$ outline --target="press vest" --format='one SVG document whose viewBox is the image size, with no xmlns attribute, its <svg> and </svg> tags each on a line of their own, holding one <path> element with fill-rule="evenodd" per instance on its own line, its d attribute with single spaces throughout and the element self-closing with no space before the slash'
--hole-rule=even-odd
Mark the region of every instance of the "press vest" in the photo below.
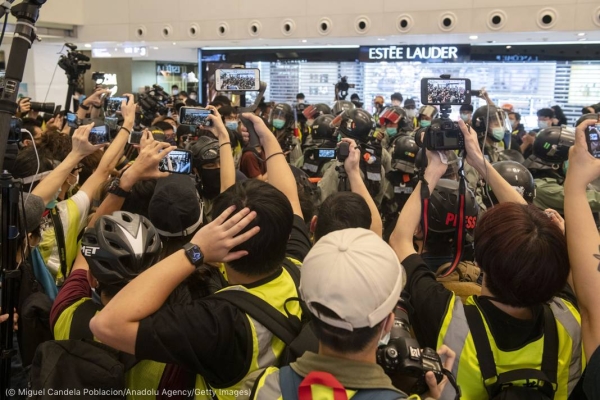
<svg viewBox="0 0 600 400">
<path fill-rule="evenodd" d="M 143 360 L 138 362 L 135 366 L 126 373 L 126 387 L 134 392 L 140 392 L 145 389 L 159 390 L 158 389 L 166 364 L 148 360 Z M 68 340 L 74 312 L 80 305 L 87 301 L 92 301 L 91 298 L 84 298 L 74 303 L 63 311 L 60 315 L 54 327 L 54 334 L 55 340 Z M 138 396 L 130 395 L 126 398 L 130 400 L 141 399 L 146 399 L 150 397 L 146 396 Z"/>
<path fill-rule="evenodd" d="M 452 370 L 462 391 L 462 398 L 472 400 L 487 400 L 488 396 L 483 381 L 474 344 L 465 315 L 463 304 L 459 298 L 453 295 L 451 300 L 438 337 L 437 348 L 444 344 L 454 350 L 457 357 Z M 562 299 L 555 298 L 551 301 L 550 306 L 556 320 L 559 340 L 558 361 L 558 386 L 554 400 L 566 400 L 580 378 L 585 365 L 581 337 L 581 320 L 579 312 L 568 302 Z M 540 369 L 543 351 L 543 335 L 538 339 L 526 344 L 517 350 L 506 352 L 498 349 L 487 322 L 483 317 L 487 335 L 493 352 L 498 374 L 517 369 Z M 451 386 L 447 385 L 440 400 L 454 400 L 455 392 Z M 467 300 L 466 305 L 476 305 L 472 295 Z"/>
<path fill-rule="evenodd" d="M 256 372 L 265 368 L 276 365 L 279 357 L 284 350 L 285 344 L 262 325 L 246 314 L 248 319 L 252 337 L 252 358 L 249 369 L 245 377 L 234 385 L 224 388 L 213 387 L 199 374 L 196 380 L 196 392 L 195 399 L 211 399 L 210 395 L 204 394 L 213 390 L 219 400 L 232 400 L 249 395 L 254 381 L 259 376 Z M 284 305 L 287 299 L 299 296 L 293 279 L 284 267 L 282 273 L 276 278 L 258 287 L 247 288 L 239 285 L 227 287 L 221 290 L 240 290 L 248 292 L 265 301 L 285 315 Z M 288 312 L 300 318 L 302 314 L 299 302 L 289 302 L 286 306 Z M 297 260 L 289 258 L 297 267 L 302 264 Z"/>
</svg>

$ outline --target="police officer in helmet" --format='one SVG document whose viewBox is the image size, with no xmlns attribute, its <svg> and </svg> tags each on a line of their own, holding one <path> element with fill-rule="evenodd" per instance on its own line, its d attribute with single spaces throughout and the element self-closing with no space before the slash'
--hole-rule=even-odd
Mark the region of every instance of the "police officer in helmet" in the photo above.
<svg viewBox="0 0 600 400">
<path fill-rule="evenodd" d="M 514 161 L 506 160 L 508 161 L 500 161 L 492 164 L 493 168 L 520 194 L 529 204 L 533 203 L 536 193 L 536 189 L 534 179 L 530 171 L 521 163 Z M 486 183 L 484 187 L 480 187 L 478 191 L 481 197 L 478 196 L 478 201 L 482 210 L 483 211 L 499 203 L 494 192 L 490 185 Z"/>
<path fill-rule="evenodd" d="M 295 164 L 302 155 L 300 143 L 294 134 L 294 115 L 291 105 L 284 103 L 276 104 L 271 113 L 269 119 L 269 125 L 273 126 L 273 131 L 284 153 L 291 164 Z"/>
<path fill-rule="evenodd" d="M 380 141 L 383 148 L 390 151 L 394 142 L 399 135 L 406 134 L 406 132 L 402 130 L 402 127 L 406 127 L 406 113 L 401 107 L 393 106 L 383 110 L 379 117 L 379 121 L 381 128 L 376 135 L 376 139 Z"/>
<path fill-rule="evenodd" d="M 300 168 L 311 177 L 322 177 L 324 173 L 324 167 L 327 163 L 331 167 L 330 159 L 323 159 L 319 157 L 318 149 L 335 149 L 337 145 L 337 135 L 336 130 L 332 123 L 334 119 L 333 115 L 325 114 L 316 118 L 310 128 L 311 134 L 311 145 L 305 149 L 303 156 L 299 162 Z"/>
</svg>

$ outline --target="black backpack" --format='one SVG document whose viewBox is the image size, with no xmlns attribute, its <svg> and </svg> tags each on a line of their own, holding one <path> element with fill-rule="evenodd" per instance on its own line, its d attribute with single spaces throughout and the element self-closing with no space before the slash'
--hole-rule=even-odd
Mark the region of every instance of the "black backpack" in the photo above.
<svg viewBox="0 0 600 400">
<path fill-rule="evenodd" d="M 531 369 L 520 369 L 498 374 L 492 351 L 489 342 L 482 317 L 477 307 L 473 305 L 464 306 L 467 320 L 473 339 L 484 382 L 492 378 L 496 378 L 495 383 L 486 387 L 489 400 L 550 400 L 554 399 L 555 392 L 554 388 L 557 384 L 558 354 L 559 343 L 556 322 L 552 311 L 548 305 L 544 305 L 544 340 L 541 370 Z M 534 386 L 515 386 L 511 383 L 523 380 L 530 380 L 540 382 Z"/>
<path fill-rule="evenodd" d="M 302 309 L 302 319 L 290 314 L 286 308 L 287 317 L 283 316 L 280 312 L 265 301 L 247 292 L 235 290 L 225 290 L 211 296 L 223 299 L 231 303 L 268 329 L 272 334 L 284 342 L 286 346 L 279 359 L 278 367 L 285 366 L 293 362 L 307 351 L 318 352 L 318 340 L 314 334 L 310 320 L 310 313 L 301 299 L 297 298 L 288 298 L 286 302 L 298 301 Z M 300 281 L 300 268 L 286 258 L 283 266 L 293 278 L 298 289 Z"/>
<path fill-rule="evenodd" d="M 31 370 L 30 388 L 33 394 L 30 398 L 41 400 L 50 400 L 56 398 L 57 391 L 65 391 L 66 395 L 89 399 L 124 399 L 126 384 L 125 373 L 136 364 L 135 357 L 116 350 L 93 340 L 93 335 L 89 328 L 89 322 L 101 306 L 89 300 L 82 303 L 74 312 L 70 332 L 70 340 L 48 341 L 41 344 L 36 351 Z"/>
</svg>

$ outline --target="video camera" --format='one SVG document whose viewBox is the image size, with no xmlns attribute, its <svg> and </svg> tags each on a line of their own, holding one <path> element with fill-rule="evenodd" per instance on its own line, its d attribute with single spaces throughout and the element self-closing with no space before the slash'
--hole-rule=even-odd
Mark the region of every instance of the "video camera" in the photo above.
<svg viewBox="0 0 600 400">
<path fill-rule="evenodd" d="M 55 103 L 46 103 L 34 102 L 30 102 L 30 107 L 32 111 L 34 111 L 52 114 L 55 112 Z"/>
<path fill-rule="evenodd" d="M 58 66 L 65 71 L 70 83 L 76 85 L 80 75 L 84 73 L 91 68 L 90 58 L 84 54 L 77 50 L 77 46 L 70 43 L 66 43 L 65 46 L 69 48 L 67 55 L 61 55 L 58 62 Z"/>
<path fill-rule="evenodd" d="M 339 82 L 335 84 L 335 95 L 336 93 L 335 99 L 338 100 L 345 100 L 348 94 L 348 90 L 351 88 L 355 88 L 355 84 L 350 84 L 349 85 L 347 76 L 342 76 L 344 77 L 341 77 Z"/>
<path fill-rule="evenodd" d="M 416 141 L 418 145 L 432 151 L 451 150 L 460 150 L 464 149 L 464 137 L 458 123 L 449 119 L 452 105 L 462 105 L 471 103 L 471 84 L 470 80 L 461 78 L 451 79 L 449 75 L 441 75 L 440 78 L 423 78 L 421 81 L 421 102 L 425 105 L 440 105 L 441 118 L 437 118 L 432 121 L 431 126 L 426 129 L 422 143 L 420 135 L 416 135 Z"/>
<path fill-rule="evenodd" d="M 150 88 L 149 88 L 143 93 L 139 95 L 138 103 L 142 109 L 145 115 L 147 115 L 153 119 L 157 113 L 161 115 L 165 115 L 168 113 L 168 109 L 166 105 L 169 99 L 169 96 L 160 85 L 155 84 Z"/>
<path fill-rule="evenodd" d="M 400 297 L 394 311 L 395 318 L 388 345 L 379 347 L 377 351 L 377 362 L 391 379 L 395 387 L 409 394 L 423 394 L 429 390 L 424 376 L 429 370 L 433 372 L 439 384 L 444 377 L 444 373 L 441 358 L 434 349 L 428 348 L 421 349 L 420 345 L 412 336 L 410 332 L 410 324 L 405 300 Z"/>
</svg>

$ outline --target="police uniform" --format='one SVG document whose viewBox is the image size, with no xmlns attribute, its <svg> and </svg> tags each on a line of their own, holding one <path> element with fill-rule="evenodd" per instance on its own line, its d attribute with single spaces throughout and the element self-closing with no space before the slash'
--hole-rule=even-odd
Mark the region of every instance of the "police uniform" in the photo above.
<svg viewBox="0 0 600 400">
<path fill-rule="evenodd" d="M 551 208 L 557 211 L 562 215 L 564 215 L 564 188 L 557 178 L 548 177 L 534 179 L 536 186 L 536 196 L 533 203 L 534 205 L 543 210 Z M 593 213 L 597 213 L 600 212 L 600 192 L 589 188 L 586 192 L 587 199 Z"/>
<path fill-rule="evenodd" d="M 468 185 L 471 190 L 476 191 L 479 181 L 482 179 L 476 169 L 471 166 L 465 161 L 464 164 L 464 171 L 465 175 Z M 501 149 L 499 149 L 498 145 L 499 144 L 495 143 L 491 145 L 487 144 L 486 143 L 485 148 L 484 156 L 489 163 L 494 163 L 500 160 L 500 153 Z"/>
</svg>

